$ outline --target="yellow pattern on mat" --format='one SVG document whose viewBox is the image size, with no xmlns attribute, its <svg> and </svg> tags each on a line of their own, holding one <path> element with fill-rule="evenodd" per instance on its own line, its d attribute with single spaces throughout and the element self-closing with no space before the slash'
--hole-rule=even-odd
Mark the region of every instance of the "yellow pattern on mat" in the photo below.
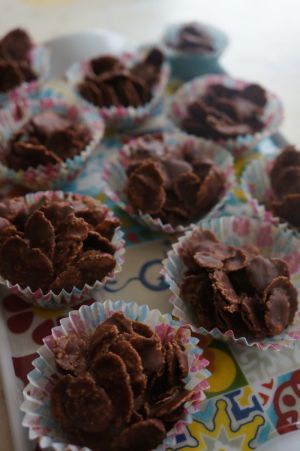
<svg viewBox="0 0 300 451">
<path fill-rule="evenodd" d="M 214 449 L 215 451 L 228 450 L 230 449 L 230 442 L 240 441 L 240 451 L 249 451 L 253 449 L 249 445 L 252 440 L 256 437 L 258 429 L 265 421 L 263 417 L 259 415 L 257 415 L 252 419 L 235 430 L 232 430 L 231 420 L 227 410 L 227 404 L 225 400 L 219 399 L 216 403 L 217 411 L 214 420 L 213 430 L 208 429 L 204 424 L 197 421 L 194 421 L 189 427 L 192 436 L 198 439 L 199 443 L 196 450 L 208 451 L 207 442 L 211 443 L 212 438 L 216 446 Z M 228 447 L 222 443 L 218 444 L 220 435 L 226 435 Z"/>
</svg>

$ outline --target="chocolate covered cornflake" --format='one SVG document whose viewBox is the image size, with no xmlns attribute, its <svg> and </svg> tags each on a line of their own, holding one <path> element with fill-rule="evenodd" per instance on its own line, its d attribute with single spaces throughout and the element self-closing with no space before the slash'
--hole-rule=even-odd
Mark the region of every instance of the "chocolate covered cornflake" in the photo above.
<svg viewBox="0 0 300 451">
<path fill-rule="evenodd" d="M 5 93 L 15 88 L 24 82 L 29 82 L 36 79 L 37 77 L 30 63 L 30 52 L 33 46 L 31 39 L 27 33 L 27 32 L 21 29 L 14 29 L 5 35 L 0 41 L 0 91 Z"/>
<path fill-rule="evenodd" d="M 195 229 L 190 237 L 178 251 L 187 269 L 180 286 L 180 297 L 187 306 L 196 325 L 210 330 L 216 327 L 222 331 L 233 330 L 236 336 L 246 336 L 258 338 L 270 337 L 281 333 L 286 327 L 292 323 L 298 306 L 297 292 L 290 280 L 288 267 L 284 260 L 277 258 L 271 258 L 260 255 L 258 249 L 246 246 L 239 248 L 222 244 L 212 232 L 205 230 Z"/>
<path fill-rule="evenodd" d="M 292 225 L 296 227 L 300 227 L 300 152 L 292 146 L 287 146 L 277 157 L 270 172 L 270 176 L 272 191 L 271 197 L 267 202 L 268 206 L 276 216 L 278 216 Z"/>
<path fill-rule="evenodd" d="M 23 288 L 29 287 L 34 290 L 40 289 L 44 292 L 51 290 L 58 294 L 63 289 L 69 292 L 75 287 L 81 289 L 86 284 L 93 285 L 96 281 L 100 281 L 115 269 L 116 261 L 114 256 L 116 249 L 111 240 L 115 230 L 119 225 L 117 218 L 108 218 L 108 210 L 94 199 L 87 197 L 74 195 L 72 200 L 42 198 L 41 201 L 29 208 L 23 197 L 9 199 L 0 202 L 0 274 L 12 284 L 18 284 Z M 93 218 L 93 225 L 84 219 L 84 214 L 89 218 Z M 101 228 L 106 232 L 106 236 L 101 234 Z"/>
<path fill-rule="evenodd" d="M 79 94 L 88 101 L 99 108 L 115 106 L 133 107 L 136 108 L 145 104 L 151 100 L 152 94 L 152 89 L 158 81 L 162 65 L 164 61 L 164 56 L 159 49 L 155 49 L 150 50 L 143 60 L 131 67 L 128 67 L 115 57 L 108 55 L 101 56 L 90 60 L 90 72 L 78 86 Z"/>
<path fill-rule="evenodd" d="M 262 118 L 267 99 L 266 91 L 258 85 L 252 84 L 240 89 L 228 88 L 220 84 L 214 84 L 209 87 L 203 95 L 187 105 L 187 112 L 181 123 L 181 128 L 190 134 L 214 140 L 221 140 L 235 138 L 240 135 L 246 135 L 255 133 L 261 131 L 264 126 Z"/>
<path fill-rule="evenodd" d="M 179 147 L 168 147 L 160 137 L 145 136 L 138 147 L 131 150 L 126 168 L 127 180 L 126 190 L 129 202 L 137 212 L 146 213 L 161 219 L 163 223 L 169 223 L 175 225 L 187 223 L 193 219 L 200 219 L 218 202 L 224 190 L 225 178 L 223 171 L 214 164 L 212 160 L 201 156 L 201 151 L 197 152 L 196 149 L 187 149 Z"/>
<path fill-rule="evenodd" d="M 146 325 L 126 318 L 122 312 L 116 312 L 97 327 L 92 335 L 80 337 L 74 334 L 57 338 L 54 348 L 55 359 L 61 377 L 54 387 L 51 396 L 52 413 L 72 444 L 84 446 L 103 451 L 151 451 L 162 443 L 167 433 L 184 414 L 184 404 L 191 399 L 193 392 L 184 389 L 184 379 L 188 373 L 188 364 L 186 352 L 178 337 L 163 343 L 155 331 Z"/>
<path fill-rule="evenodd" d="M 50 110 L 46 110 L 33 117 L 22 127 L 13 134 L 7 143 L 6 147 L 3 152 L 2 159 L 7 166 L 15 170 L 25 170 L 31 167 L 35 168 L 41 165 L 53 165 L 61 163 L 69 158 L 73 158 L 82 152 L 91 140 L 91 134 L 89 129 L 81 123 L 72 121 Z"/>
<path fill-rule="evenodd" d="M 175 39 L 172 40 L 170 39 L 167 40 L 167 45 L 180 51 L 190 53 L 205 54 L 213 52 L 215 49 L 213 40 L 205 28 L 200 24 L 196 22 L 192 22 L 187 24 L 186 24 L 179 29 Z"/>
</svg>

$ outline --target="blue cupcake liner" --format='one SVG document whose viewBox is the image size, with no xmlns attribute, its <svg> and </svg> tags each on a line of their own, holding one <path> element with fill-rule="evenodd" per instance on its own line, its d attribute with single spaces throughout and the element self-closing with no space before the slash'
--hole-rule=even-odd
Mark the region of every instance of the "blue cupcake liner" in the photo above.
<svg viewBox="0 0 300 451">
<path fill-rule="evenodd" d="M 220 30 L 208 24 L 199 24 L 201 27 L 212 40 L 215 51 L 203 53 L 182 51 L 177 49 L 167 44 L 170 42 L 176 42 L 177 35 L 184 24 L 174 24 L 169 26 L 166 30 L 162 40 L 162 47 L 171 66 L 172 72 L 172 77 L 187 81 L 202 74 L 212 72 L 216 69 L 218 61 L 228 45 L 229 41 L 227 35 Z"/>
</svg>

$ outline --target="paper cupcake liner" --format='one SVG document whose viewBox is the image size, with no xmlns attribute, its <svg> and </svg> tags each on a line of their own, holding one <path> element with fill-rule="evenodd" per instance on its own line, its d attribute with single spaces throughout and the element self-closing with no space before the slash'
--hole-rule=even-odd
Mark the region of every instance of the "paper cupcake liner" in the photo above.
<svg viewBox="0 0 300 451">
<path fill-rule="evenodd" d="M 242 175 L 240 183 L 243 191 L 249 203 L 256 201 L 260 206 L 266 210 L 274 222 L 281 222 L 284 227 L 291 228 L 295 232 L 297 229 L 291 225 L 285 222 L 267 209 L 266 205 L 270 199 L 272 192 L 270 177 L 270 172 L 277 154 L 275 155 L 261 158 L 254 160 L 248 165 L 246 167 Z"/>
<path fill-rule="evenodd" d="M 46 91 L 42 91 L 33 98 L 25 98 L 16 96 L 14 100 L 8 103 L 0 112 L 0 138 L 7 142 L 15 131 L 24 125 L 31 117 L 40 113 L 46 110 L 51 110 L 59 114 L 63 114 L 73 120 L 79 120 L 79 122 L 87 126 L 91 134 L 91 139 L 89 143 L 79 154 L 72 158 L 65 160 L 62 164 L 40 165 L 36 168 L 30 167 L 25 170 L 15 170 L 8 167 L 2 162 L 0 162 L 0 176 L 9 180 L 17 184 L 25 186 L 32 190 L 41 189 L 54 189 L 59 187 L 63 184 L 72 180 L 83 170 L 88 159 L 101 139 L 104 133 L 104 122 L 95 111 L 93 108 L 65 101 L 64 99 L 58 97 L 58 93 L 48 88 Z"/>
<path fill-rule="evenodd" d="M 131 106 L 127 107 L 121 106 L 115 106 L 99 108 L 93 106 L 98 112 L 109 128 L 126 129 L 135 127 L 151 116 L 155 108 L 162 100 L 169 78 L 170 69 L 169 64 L 165 62 L 160 70 L 159 79 L 152 90 L 152 99 L 144 105 L 137 108 Z M 85 76 L 91 73 L 90 65 L 88 60 L 78 63 L 76 63 L 69 68 L 66 74 L 67 79 L 72 88 L 75 92 L 79 100 L 85 104 L 91 106 L 91 104 L 82 97 L 80 95 L 76 86 L 85 78 Z M 130 67 L 141 59 L 141 52 L 135 53 L 137 54 L 125 53 L 118 55 L 123 63 L 127 66 Z"/>
<path fill-rule="evenodd" d="M 239 89 L 246 87 L 249 83 L 241 80 L 234 79 L 226 75 L 207 75 L 202 77 L 196 78 L 190 82 L 185 84 L 178 90 L 170 101 L 168 107 L 168 114 L 169 118 L 177 128 L 181 129 L 180 126 L 181 121 L 186 115 L 186 111 L 187 105 L 193 101 L 199 96 L 203 95 L 209 87 L 215 84 L 221 84 L 227 87 Z M 224 146 L 232 153 L 234 157 L 239 157 L 246 153 L 251 149 L 255 147 L 259 142 L 275 133 L 278 129 L 283 119 L 283 110 L 281 102 L 275 94 L 267 91 L 267 103 L 264 109 L 264 113 L 261 119 L 264 123 L 264 127 L 262 131 L 256 133 L 245 135 L 241 135 L 233 139 L 221 139 L 216 142 Z M 190 135 L 183 131 L 181 132 Z"/>
<path fill-rule="evenodd" d="M 47 47 L 39 45 L 35 45 L 32 49 L 30 53 L 30 60 L 32 67 L 34 71 L 37 75 L 37 79 L 30 82 L 25 82 L 6 93 L 0 92 L 0 106 L 4 106 L 8 102 L 13 100 L 18 99 L 22 96 L 27 96 L 38 89 L 48 76 L 50 64 L 50 53 Z"/>
<path fill-rule="evenodd" d="M 208 73 L 210 68 L 216 63 L 228 45 L 228 37 L 220 30 L 208 24 L 201 24 L 201 26 L 211 38 L 214 46 L 214 51 L 205 53 L 190 52 L 178 50 L 168 45 L 168 42 L 175 42 L 179 31 L 184 24 L 173 24 L 167 28 L 162 40 L 162 48 L 171 66 L 173 76 L 182 80 L 189 80 L 204 72 Z"/>
<path fill-rule="evenodd" d="M 56 367 L 54 355 L 52 351 L 55 338 L 59 336 L 73 334 L 92 334 L 96 326 L 117 311 L 122 311 L 128 318 L 142 322 L 155 330 L 162 339 L 169 341 L 179 332 L 188 357 L 189 373 L 184 381 L 186 389 L 194 392 L 192 398 L 184 405 L 184 417 L 168 432 L 164 441 L 155 451 L 163 451 L 170 447 L 173 448 L 176 443 L 176 436 L 181 433 L 188 424 L 192 422 L 192 415 L 199 410 L 199 405 L 205 398 L 204 390 L 210 388 L 207 379 L 210 375 L 207 369 L 208 361 L 202 357 L 203 350 L 197 346 L 199 340 L 191 336 L 190 328 L 183 328 L 167 314 L 162 314 L 157 310 L 150 310 L 147 305 L 139 305 L 133 302 L 129 303 L 122 301 L 105 301 L 104 303 L 96 302 L 89 306 L 83 306 L 77 311 L 70 312 L 68 317 L 61 320 L 61 325 L 52 329 L 52 334 L 44 339 L 44 345 L 38 351 L 39 357 L 33 362 L 34 370 L 28 375 L 29 383 L 23 392 L 25 400 L 20 408 L 25 414 L 22 425 L 29 428 L 29 439 L 38 440 L 39 446 L 43 449 L 48 447 L 57 451 L 70 450 L 75 451 L 84 450 L 88 451 L 89 448 L 69 445 L 58 425 L 51 414 L 50 397 L 54 384 L 61 375 Z"/>
<path fill-rule="evenodd" d="M 152 217 L 150 214 L 144 214 L 140 211 L 137 215 L 129 202 L 125 190 L 125 186 L 127 179 L 126 172 L 126 168 L 131 149 L 138 148 L 143 138 L 132 139 L 127 145 L 122 147 L 118 155 L 118 159 L 106 164 L 103 169 L 102 178 L 105 183 L 103 188 L 105 193 L 117 206 L 149 227 L 154 230 L 169 234 L 180 233 L 191 227 L 192 223 L 199 222 L 194 220 L 188 225 L 181 225 L 175 226 L 163 223 L 161 219 Z M 223 194 L 221 198 L 209 212 L 204 216 L 207 218 L 216 213 L 226 202 L 228 196 L 235 184 L 235 179 L 233 161 L 232 156 L 224 149 L 211 141 L 198 139 L 178 133 L 172 133 L 168 134 L 164 134 L 164 141 L 167 145 L 184 147 L 186 148 L 198 146 L 200 155 L 210 157 L 217 166 L 224 170 L 226 178 L 225 185 Z"/>
<path fill-rule="evenodd" d="M 289 266 L 291 280 L 300 295 L 300 240 L 295 237 L 292 232 L 281 226 L 276 226 L 265 220 L 250 218 L 244 216 L 236 217 L 223 217 L 203 222 L 198 226 L 200 230 L 210 230 L 225 244 L 234 246 L 255 245 L 259 248 L 263 255 L 282 258 Z M 180 297 L 180 287 L 186 267 L 179 255 L 179 250 L 192 235 L 192 231 L 188 231 L 185 235 L 179 238 L 178 242 L 174 244 L 163 263 L 162 273 L 173 294 L 171 301 L 173 305 L 172 314 L 184 323 L 191 324 L 194 330 L 200 333 L 209 334 L 218 339 L 231 340 L 242 345 L 253 346 L 261 350 L 272 349 L 279 350 L 285 347 L 293 347 L 300 338 L 300 306 L 296 314 L 293 323 L 277 336 L 260 339 L 245 337 L 236 337 L 232 329 L 222 333 L 217 327 L 209 331 L 202 327 L 196 327 L 193 321 L 191 313 Z"/>
<path fill-rule="evenodd" d="M 87 284 L 81 289 L 74 287 L 70 293 L 64 289 L 59 294 L 55 294 L 52 290 L 44 294 L 41 289 L 34 291 L 29 287 L 23 288 L 18 284 L 12 284 L 0 275 L 0 284 L 4 285 L 11 293 L 15 294 L 31 304 L 47 309 L 56 309 L 68 306 L 74 307 L 91 298 L 92 294 L 96 292 L 108 282 L 114 280 L 116 274 L 120 272 L 124 262 L 125 246 L 124 235 L 119 226 L 115 231 L 114 235 L 111 241 L 116 248 L 114 256 L 116 260 L 116 266 L 113 271 L 104 277 L 101 281 L 97 281 L 92 285 Z M 62 199 L 69 200 L 80 197 L 85 197 L 74 193 L 68 193 L 60 191 L 39 191 L 41 192 L 31 193 L 24 196 L 29 207 L 36 204 L 44 197 L 53 200 L 58 200 Z M 114 217 L 113 213 L 107 208 L 107 218 Z"/>
</svg>

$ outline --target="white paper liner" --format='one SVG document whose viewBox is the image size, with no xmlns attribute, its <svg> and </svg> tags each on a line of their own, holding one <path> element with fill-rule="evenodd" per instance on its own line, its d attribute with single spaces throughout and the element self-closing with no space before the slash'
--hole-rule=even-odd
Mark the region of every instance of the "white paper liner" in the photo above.
<svg viewBox="0 0 300 451">
<path fill-rule="evenodd" d="M 152 217 L 150 214 L 144 214 L 140 211 L 137 215 L 129 202 L 125 191 L 125 187 L 127 179 L 126 172 L 126 168 L 131 149 L 138 148 L 141 142 L 144 142 L 142 137 L 130 141 L 127 145 L 123 146 L 120 151 L 117 159 L 106 164 L 102 174 L 102 178 L 105 183 L 104 188 L 105 194 L 122 209 L 152 229 L 158 231 L 169 234 L 180 233 L 191 227 L 192 223 L 199 222 L 195 218 L 190 224 L 174 226 L 170 224 L 163 223 L 161 219 Z M 236 182 L 235 178 L 233 158 L 225 149 L 211 141 L 198 139 L 177 132 L 163 135 L 165 144 L 173 147 L 177 146 L 189 148 L 199 148 L 199 155 L 213 159 L 214 163 L 224 171 L 226 178 L 223 194 L 220 199 L 210 211 L 202 218 L 206 218 L 214 214 L 225 204 L 230 192 L 234 187 Z"/>
<path fill-rule="evenodd" d="M 101 281 L 97 281 L 92 285 L 87 284 L 81 289 L 74 287 L 70 293 L 64 289 L 59 294 L 55 294 L 52 290 L 44 294 L 41 289 L 32 291 L 30 287 L 23 288 L 18 284 L 12 284 L 0 275 L 0 284 L 8 288 L 11 293 L 15 294 L 31 304 L 48 309 L 57 309 L 69 306 L 73 307 L 82 303 L 87 300 L 92 296 L 93 292 L 97 292 L 105 283 L 114 279 L 116 274 L 120 272 L 124 261 L 125 246 L 124 235 L 119 226 L 115 232 L 111 242 L 116 248 L 114 256 L 116 260 L 116 265 L 113 271 L 104 277 Z M 32 193 L 25 195 L 25 200 L 29 206 L 36 204 L 44 197 L 53 200 L 72 200 L 75 196 L 77 200 L 80 195 L 75 193 L 68 193 L 60 191 L 39 191 L 41 192 Z M 107 217 L 114 217 L 113 213 L 107 208 Z"/>
<path fill-rule="evenodd" d="M 34 45 L 30 52 L 30 59 L 31 65 L 33 69 L 37 76 L 37 79 L 30 82 L 25 82 L 6 93 L 0 91 L 0 106 L 5 105 L 7 101 L 12 101 L 21 97 L 26 97 L 37 90 L 47 78 L 49 72 L 50 62 L 50 53 L 47 47 L 40 45 Z"/>
<path fill-rule="evenodd" d="M 250 218 L 243 216 L 235 217 L 224 217 L 203 222 L 198 226 L 200 230 L 210 230 L 223 242 L 228 245 L 238 246 L 249 245 L 256 245 L 263 255 L 281 258 L 288 264 L 291 280 L 300 295 L 300 242 L 291 231 L 282 226 L 275 225 L 266 220 Z M 186 267 L 179 255 L 179 250 L 192 235 L 192 231 L 188 231 L 184 236 L 180 237 L 169 252 L 167 257 L 163 262 L 163 268 L 162 273 L 171 290 L 174 294 L 171 299 L 173 306 L 172 314 L 184 323 L 191 324 L 194 330 L 200 333 L 209 334 L 218 339 L 229 340 L 248 346 L 254 346 L 262 350 L 271 349 L 279 350 L 285 347 L 293 347 L 300 338 L 300 308 L 298 307 L 293 323 L 280 334 L 273 337 L 267 337 L 261 340 L 249 337 L 236 337 L 233 331 L 229 330 L 223 333 L 217 327 L 209 331 L 202 327 L 195 327 L 191 313 L 184 303 L 180 298 L 180 287 Z"/>
<path fill-rule="evenodd" d="M 84 168 L 87 161 L 103 136 L 104 132 L 104 122 L 95 111 L 93 108 L 70 102 L 58 97 L 56 92 L 49 89 L 46 91 L 41 91 L 34 98 L 17 96 L 0 111 L 0 140 L 3 140 L 4 148 L 13 133 L 24 125 L 32 117 L 44 111 L 49 110 L 65 115 L 72 120 L 77 121 L 87 127 L 91 134 L 91 139 L 87 146 L 77 155 L 72 158 L 69 158 L 62 163 L 46 165 L 40 165 L 36 168 L 30 167 L 25 170 L 13 170 L 0 161 L 0 176 L 18 184 L 33 190 L 44 189 L 54 189 L 74 179 Z"/>
<path fill-rule="evenodd" d="M 242 89 L 251 83 L 245 81 L 234 79 L 226 75 L 218 75 L 207 75 L 193 79 L 192 81 L 183 85 L 174 95 L 170 100 L 168 107 L 168 114 L 169 118 L 177 128 L 181 129 L 180 125 L 182 120 L 186 115 L 187 105 L 196 100 L 199 96 L 204 95 L 209 86 L 216 84 L 221 84 L 229 88 Z M 264 109 L 264 113 L 261 119 L 265 125 L 261 132 L 245 135 L 241 135 L 235 138 L 218 140 L 217 142 L 225 147 L 236 157 L 240 157 L 251 149 L 255 147 L 259 142 L 275 133 L 278 129 L 283 119 L 283 108 L 281 103 L 276 95 L 266 90 L 267 94 L 267 103 Z M 181 132 L 190 135 L 183 131 Z"/>
<path fill-rule="evenodd" d="M 68 317 L 61 320 L 61 325 L 52 329 L 52 335 L 45 338 L 44 345 L 38 351 L 39 357 L 33 362 L 34 370 L 28 375 L 29 383 L 23 392 L 25 400 L 20 408 L 25 414 L 22 425 L 29 428 L 29 439 L 38 440 L 39 446 L 43 449 L 48 448 L 59 451 L 81 451 L 90 449 L 68 444 L 67 440 L 52 416 L 50 404 L 50 394 L 54 384 L 61 375 L 56 368 L 54 355 L 52 349 L 55 339 L 60 336 L 75 333 L 80 335 L 93 333 L 97 325 L 117 311 L 122 311 L 128 318 L 145 323 L 159 334 L 161 338 L 168 341 L 173 338 L 180 328 L 180 335 L 188 357 L 189 373 L 185 379 L 186 389 L 193 390 L 193 397 L 185 405 L 183 419 L 177 422 L 175 426 L 168 432 L 164 441 L 155 451 L 163 451 L 176 444 L 176 436 L 184 430 L 185 426 L 192 422 L 192 415 L 199 410 L 199 405 L 205 398 L 204 390 L 209 388 L 207 378 L 211 375 L 206 368 L 208 361 L 202 357 L 203 350 L 197 346 L 199 340 L 191 336 L 190 328 L 183 328 L 167 314 L 162 314 L 157 310 L 150 310 L 147 305 L 139 305 L 135 303 L 126 303 L 122 301 L 105 301 L 104 303 L 96 302 L 89 306 L 83 306 L 77 311 L 70 312 Z"/>
<path fill-rule="evenodd" d="M 155 108 L 162 99 L 169 79 L 170 70 L 169 63 L 164 62 L 160 71 L 158 81 L 152 89 L 152 97 L 150 101 L 144 105 L 137 108 L 132 107 L 116 106 L 98 108 L 94 106 L 109 128 L 124 129 L 135 127 L 151 116 L 151 114 Z M 76 94 L 79 100 L 83 103 L 91 106 L 91 104 L 82 97 L 78 91 L 78 84 L 84 79 L 86 75 L 91 74 L 89 59 L 72 65 L 67 71 L 66 76 L 67 80 Z M 130 67 L 142 59 L 142 51 L 135 53 L 124 53 L 118 56 L 125 66 Z"/>
</svg>

